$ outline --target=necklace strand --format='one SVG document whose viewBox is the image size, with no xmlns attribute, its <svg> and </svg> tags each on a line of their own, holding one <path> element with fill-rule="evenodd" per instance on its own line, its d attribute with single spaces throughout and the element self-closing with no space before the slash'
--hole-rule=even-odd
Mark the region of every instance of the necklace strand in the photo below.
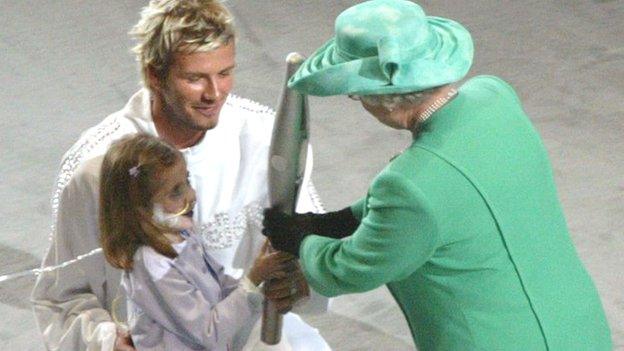
<svg viewBox="0 0 624 351">
<path fill-rule="evenodd" d="M 446 96 L 441 97 L 437 99 L 424 110 L 417 118 L 417 122 L 418 124 L 422 123 L 428 119 L 434 113 L 440 108 L 457 94 L 457 90 L 455 88 L 451 88 Z"/>
</svg>

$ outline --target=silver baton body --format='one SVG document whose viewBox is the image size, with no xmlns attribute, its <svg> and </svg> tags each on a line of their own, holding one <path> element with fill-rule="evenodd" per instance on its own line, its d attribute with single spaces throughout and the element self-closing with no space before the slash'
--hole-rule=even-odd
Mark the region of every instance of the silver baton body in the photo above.
<svg viewBox="0 0 624 351">
<path fill-rule="evenodd" d="M 287 87 L 288 80 L 296 71 L 305 58 L 297 53 L 292 53 L 287 56 L 286 61 L 287 66 L 285 82 L 278 105 L 273 130 L 269 158 L 268 176 L 269 182 L 269 196 L 271 205 L 287 214 L 294 213 L 305 170 L 309 134 L 307 97 Z M 282 315 L 278 313 L 275 305 L 270 301 L 265 299 L 262 321 L 261 339 L 265 344 L 274 345 L 280 342 L 282 325 Z M 270 286 L 270 280 L 265 283 Z"/>
</svg>

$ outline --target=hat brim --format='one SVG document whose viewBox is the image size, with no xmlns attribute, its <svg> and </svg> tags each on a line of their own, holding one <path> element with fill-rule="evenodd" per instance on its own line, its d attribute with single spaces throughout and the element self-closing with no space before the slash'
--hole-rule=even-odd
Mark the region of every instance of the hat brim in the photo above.
<svg viewBox="0 0 624 351">
<path fill-rule="evenodd" d="M 289 81 L 289 87 L 306 94 L 318 96 L 345 95 L 349 94 L 358 95 L 396 94 L 420 91 L 458 81 L 466 75 L 472 63 L 473 55 L 473 48 L 472 39 L 468 31 L 457 22 L 443 18 L 428 16 L 427 20 L 434 32 L 438 37 L 438 45 L 433 51 L 433 55 L 413 60 L 401 65 L 394 76 L 389 77 L 384 73 L 378 56 L 348 60 L 344 60 L 337 51 L 335 38 L 331 39 L 309 57 L 294 74 Z"/>
</svg>

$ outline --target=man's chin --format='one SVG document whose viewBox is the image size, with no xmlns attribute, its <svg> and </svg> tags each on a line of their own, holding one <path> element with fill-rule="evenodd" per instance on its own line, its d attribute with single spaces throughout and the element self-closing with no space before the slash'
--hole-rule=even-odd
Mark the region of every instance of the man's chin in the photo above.
<svg viewBox="0 0 624 351">
<path fill-rule="evenodd" d="M 215 119 L 210 121 L 206 123 L 196 124 L 195 128 L 194 129 L 198 131 L 205 132 L 209 130 L 211 130 L 217 127 L 218 123 L 218 118 Z"/>
<path fill-rule="evenodd" d="M 199 113 L 196 114 L 194 119 L 192 120 L 193 128 L 199 131 L 206 131 L 214 128 L 218 125 L 219 119 L 219 112 L 212 114 L 208 115 Z"/>
</svg>

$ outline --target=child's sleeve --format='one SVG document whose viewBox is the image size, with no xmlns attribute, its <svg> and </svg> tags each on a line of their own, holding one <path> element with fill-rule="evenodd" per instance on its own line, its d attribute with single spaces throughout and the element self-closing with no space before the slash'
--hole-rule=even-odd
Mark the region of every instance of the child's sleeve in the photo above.
<svg viewBox="0 0 624 351">
<path fill-rule="evenodd" d="M 142 310 L 148 316 L 159 324 L 165 329 L 175 334 L 182 342 L 194 348 L 215 349 L 220 349 L 231 343 L 234 336 L 242 327 L 254 321 L 259 317 L 262 307 L 262 295 L 249 293 L 241 287 L 234 288 L 224 299 L 220 300 L 222 293 L 221 289 L 215 280 L 215 293 L 210 295 L 215 299 L 208 299 L 172 264 L 166 269 L 168 257 L 160 256 L 155 259 L 161 261 L 159 270 L 161 274 L 154 276 L 153 269 L 147 270 L 144 265 L 153 264 L 154 257 L 148 258 L 145 261 L 137 259 L 131 275 L 137 280 L 141 280 L 141 284 L 144 288 L 133 292 L 133 296 L 129 296 Z"/>
</svg>

